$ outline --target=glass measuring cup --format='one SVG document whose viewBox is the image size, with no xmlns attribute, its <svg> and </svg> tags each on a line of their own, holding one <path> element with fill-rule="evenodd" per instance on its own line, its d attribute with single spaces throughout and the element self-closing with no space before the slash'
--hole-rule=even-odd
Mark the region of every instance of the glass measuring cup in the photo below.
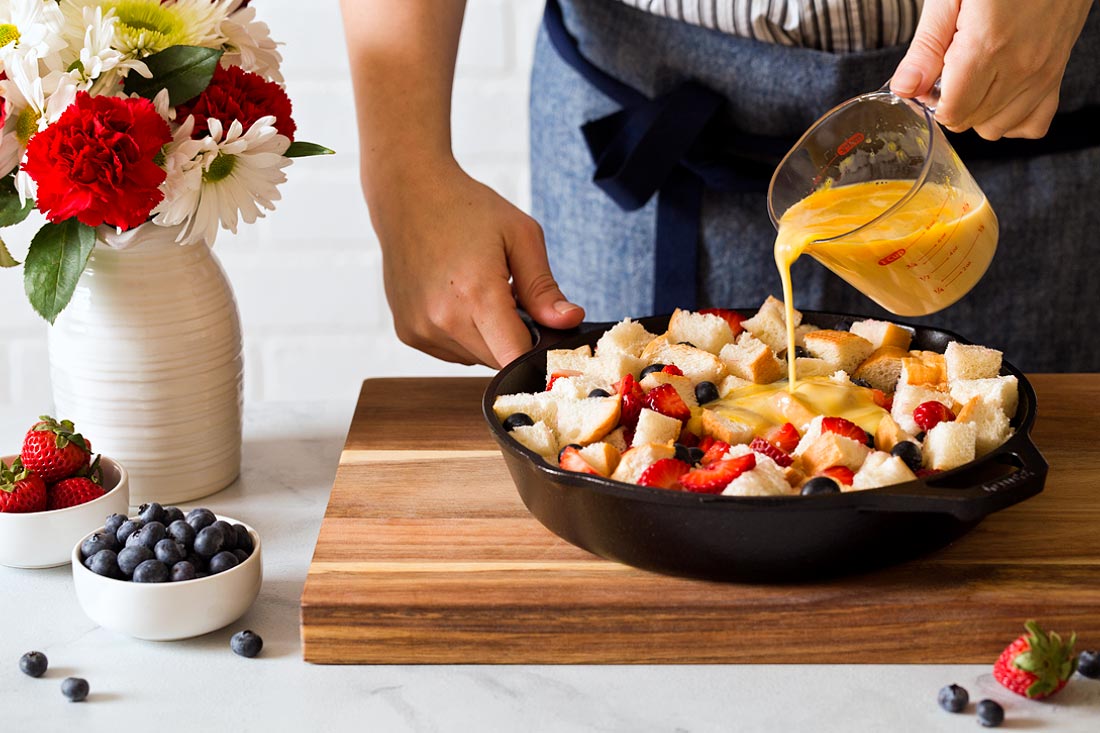
<svg viewBox="0 0 1100 733">
<path fill-rule="evenodd" d="M 985 272 L 995 252 L 998 235 L 998 222 L 984 195 L 933 118 L 934 107 L 893 95 L 887 86 L 843 103 L 819 119 L 787 154 L 772 176 L 768 194 L 769 213 L 778 230 L 777 259 L 782 269 L 781 246 L 788 265 L 801 253 L 809 254 L 888 311 L 905 316 L 925 315 L 946 308 L 967 293 Z"/>
</svg>

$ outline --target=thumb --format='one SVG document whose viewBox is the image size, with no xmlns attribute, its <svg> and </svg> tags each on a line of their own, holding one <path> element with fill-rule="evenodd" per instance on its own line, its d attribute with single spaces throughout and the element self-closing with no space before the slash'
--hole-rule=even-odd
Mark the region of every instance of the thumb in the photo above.
<svg viewBox="0 0 1100 733">
<path fill-rule="evenodd" d="M 528 224 L 509 239 L 507 250 L 508 262 L 518 303 L 538 322 L 551 328 L 565 329 L 575 327 L 583 320 L 584 312 L 581 307 L 567 300 L 561 291 L 550 270 L 541 227 L 532 219 L 527 219 Z"/>
<path fill-rule="evenodd" d="M 930 91 L 942 72 L 945 55 L 956 31 L 960 0 L 926 0 L 912 42 L 890 81 L 891 90 L 899 96 L 909 98 L 922 96 Z"/>
</svg>

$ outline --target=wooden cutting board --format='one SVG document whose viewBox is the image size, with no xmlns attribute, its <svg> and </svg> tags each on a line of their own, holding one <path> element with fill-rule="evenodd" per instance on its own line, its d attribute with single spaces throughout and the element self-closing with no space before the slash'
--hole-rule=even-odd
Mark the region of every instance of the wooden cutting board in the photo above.
<svg viewBox="0 0 1100 733">
<path fill-rule="evenodd" d="M 301 628 L 305 660 L 321 663 L 991 663 L 1029 617 L 1060 631 L 1076 630 L 1085 646 L 1100 645 L 1100 375 L 1039 375 L 1032 378 L 1040 406 L 1034 438 L 1051 465 L 1045 492 L 991 517 L 953 545 L 924 558 L 870 574 L 811 584 L 784 586 L 722 584 L 661 576 L 600 559 L 557 538 L 526 512 L 484 424 L 479 405 L 486 379 L 375 379 L 364 383 L 301 600 Z"/>
</svg>

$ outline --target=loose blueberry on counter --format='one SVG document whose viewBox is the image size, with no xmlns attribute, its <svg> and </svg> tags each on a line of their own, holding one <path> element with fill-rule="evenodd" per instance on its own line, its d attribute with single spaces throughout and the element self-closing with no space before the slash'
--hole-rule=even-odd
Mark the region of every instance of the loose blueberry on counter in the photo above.
<svg viewBox="0 0 1100 733">
<path fill-rule="evenodd" d="M 251 535 L 246 527 L 240 524 L 233 525 L 237 535 L 237 540 L 236 547 L 250 554 L 254 548 L 254 544 Z"/>
<path fill-rule="evenodd" d="M 801 495 L 805 496 L 838 493 L 840 492 L 840 488 L 836 481 L 826 476 L 819 476 L 811 479 L 801 488 Z"/>
<path fill-rule="evenodd" d="M 105 549 L 100 551 L 87 560 L 86 565 L 93 573 L 106 577 L 118 579 L 124 577 L 118 563 L 118 555 L 113 550 Z"/>
<path fill-rule="evenodd" d="M 1077 671 L 1083 676 L 1092 679 L 1100 679 L 1100 651 L 1094 650 L 1084 650 L 1079 653 Z"/>
<path fill-rule="evenodd" d="M 938 694 L 938 703 L 940 707 L 949 712 L 958 713 L 965 709 L 969 701 L 968 691 L 964 688 L 955 684 L 951 684 L 942 688 Z"/>
<path fill-rule="evenodd" d="M 193 564 L 185 560 L 178 562 L 172 566 L 170 573 L 170 582 L 178 582 L 196 579 L 197 574 Z"/>
<path fill-rule="evenodd" d="M 233 635 L 230 641 L 230 645 L 233 652 L 243 657 L 252 658 L 259 654 L 263 646 L 263 641 L 261 637 L 250 630 L 244 630 Z"/>
<path fill-rule="evenodd" d="M 197 532 L 185 520 L 177 520 L 168 525 L 166 531 L 168 537 L 186 546 L 192 546 Z"/>
<path fill-rule="evenodd" d="M 89 686 L 87 681 L 83 678 L 69 677 L 62 681 L 61 689 L 62 694 L 72 702 L 79 702 L 85 700 L 89 693 Z"/>
<path fill-rule="evenodd" d="M 203 557 L 208 558 L 212 557 L 222 550 L 225 545 L 225 538 L 221 529 L 212 525 L 201 529 L 196 536 L 193 549 L 195 553 Z"/>
<path fill-rule="evenodd" d="M 892 455 L 900 457 L 909 469 L 915 473 L 922 465 L 922 452 L 920 446 L 911 441 L 905 440 L 896 444 L 890 451 Z"/>
<path fill-rule="evenodd" d="M 230 551 L 221 551 L 211 558 L 209 564 L 209 570 L 212 575 L 227 571 L 239 565 L 239 559 Z"/>
<path fill-rule="evenodd" d="M 173 507 L 165 507 L 163 516 L 160 520 L 166 527 L 171 525 L 174 521 L 183 521 L 185 518 L 183 512 L 177 507 L 171 506 Z"/>
<path fill-rule="evenodd" d="M 602 398 L 611 396 L 609 392 L 603 389 L 597 388 L 591 391 L 588 395 L 589 398 L 595 398 L 597 397 Z"/>
<path fill-rule="evenodd" d="M 666 365 L 661 363 L 653 363 L 642 369 L 639 376 L 639 381 L 644 378 L 649 374 L 655 372 L 659 372 L 664 369 Z"/>
<path fill-rule="evenodd" d="M 125 515 L 116 513 L 108 516 L 105 521 L 105 532 L 117 536 L 119 529 L 128 519 Z"/>
<path fill-rule="evenodd" d="M 700 405 L 715 401 L 719 399 L 719 393 L 715 383 L 708 381 L 702 381 L 697 384 L 694 389 L 696 398 Z"/>
<path fill-rule="evenodd" d="M 120 570 L 125 577 L 132 577 L 138 567 L 144 562 L 155 559 L 153 551 L 143 545 L 136 545 L 138 546 L 127 547 L 118 553 L 117 560 Z"/>
<path fill-rule="evenodd" d="M 518 427 L 525 426 L 530 426 L 534 424 L 533 419 L 528 414 L 516 412 L 508 416 L 503 420 L 502 425 L 506 432 L 510 432 Z"/>
<path fill-rule="evenodd" d="M 154 522 L 164 523 L 164 508 L 158 503 L 153 502 L 142 504 L 139 508 L 138 516 L 147 524 Z"/>
<path fill-rule="evenodd" d="M 45 654 L 37 651 L 33 651 L 25 653 L 21 657 L 19 663 L 20 670 L 25 674 L 36 678 L 41 677 L 46 671 L 48 667 L 48 660 Z"/>
<path fill-rule="evenodd" d="M 158 583 L 167 582 L 169 578 L 169 571 L 167 566 L 161 561 L 154 559 L 150 559 L 144 561 L 137 566 L 133 573 L 133 582 L 140 583 Z"/>
<path fill-rule="evenodd" d="M 186 555 L 186 550 L 184 546 L 173 539 L 166 538 L 157 543 L 154 549 L 156 559 L 170 567 L 179 562 L 183 561 Z"/>
<path fill-rule="evenodd" d="M 81 551 L 82 555 L 85 559 L 89 559 L 102 550 L 115 550 L 118 546 L 116 538 L 112 535 L 105 533 L 96 533 L 83 541 L 81 545 Z"/>
<path fill-rule="evenodd" d="M 1004 720 L 1004 711 L 1001 705 L 994 701 L 986 699 L 979 702 L 977 706 L 977 715 L 980 724 L 985 727 L 999 727 Z"/>
<path fill-rule="evenodd" d="M 187 513 L 185 520 L 196 532 L 212 524 L 216 521 L 216 517 L 209 509 L 203 508 L 196 508 Z"/>
<path fill-rule="evenodd" d="M 117 531 L 116 536 L 119 546 L 125 547 L 127 542 L 128 538 L 142 527 L 144 523 L 139 519 L 126 519 L 119 527 Z"/>
</svg>

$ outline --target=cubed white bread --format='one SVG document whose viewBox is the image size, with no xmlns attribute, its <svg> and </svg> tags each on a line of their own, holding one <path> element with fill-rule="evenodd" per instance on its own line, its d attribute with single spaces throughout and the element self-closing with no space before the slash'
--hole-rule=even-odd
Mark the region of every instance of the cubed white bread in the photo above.
<svg viewBox="0 0 1100 733">
<path fill-rule="evenodd" d="M 710 409 L 703 408 L 701 414 L 701 426 L 704 434 L 733 445 L 750 442 L 754 436 L 752 427 L 746 424 L 731 420 Z"/>
<path fill-rule="evenodd" d="M 674 443 L 679 437 L 682 427 L 681 421 L 667 416 L 648 408 L 641 409 L 632 444 L 634 447 L 648 443 Z"/>
<path fill-rule="evenodd" d="M 842 370 L 837 370 L 829 376 L 829 381 L 835 384 L 847 387 L 848 386 L 854 386 L 848 373 Z"/>
<path fill-rule="evenodd" d="M 608 383 L 583 375 L 575 376 L 561 376 L 554 380 L 549 393 L 560 399 L 585 399 L 593 389 L 599 388 L 610 392 Z"/>
<path fill-rule="evenodd" d="M 822 433 L 822 427 L 823 416 L 816 416 L 802 429 L 800 441 L 792 452 L 792 456 L 800 457 L 805 451 Z"/>
<path fill-rule="evenodd" d="M 909 351 L 893 346 L 884 346 L 871 353 L 857 368 L 853 375 L 857 378 L 867 381 L 871 386 L 888 394 L 893 393 L 899 381 L 902 367 L 902 360 L 909 357 Z"/>
<path fill-rule="evenodd" d="M 650 372 L 640 383 L 641 387 L 647 392 L 663 384 L 669 384 L 673 386 L 677 393 L 690 409 L 698 406 L 693 383 L 688 377 L 660 372 Z"/>
<path fill-rule="evenodd" d="M 858 335 L 843 331 L 823 329 L 805 335 L 805 349 L 814 357 L 820 358 L 832 365 L 834 370 L 842 370 L 851 374 L 873 351 L 871 343 Z"/>
<path fill-rule="evenodd" d="M 871 450 L 864 444 L 830 431 L 826 431 L 820 434 L 801 454 L 802 463 L 807 473 L 813 475 L 833 466 L 843 466 L 855 471 L 859 469 Z"/>
<path fill-rule="evenodd" d="M 787 349 L 787 337 L 785 307 L 784 303 L 772 296 L 768 297 L 754 316 L 742 322 L 742 327 L 756 338 L 766 344 L 777 354 L 783 352 Z M 801 322 L 802 314 L 795 309 L 794 314 L 794 324 L 796 328 Z"/>
<path fill-rule="evenodd" d="M 850 329 L 851 333 L 861 336 L 872 344 L 873 349 L 877 350 L 885 346 L 895 347 L 907 351 L 910 347 L 912 332 L 904 327 L 885 321 L 870 319 L 854 322 Z"/>
<path fill-rule="evenodd" d="M 610 328 L 601 336 L 596 345 L 596 354 L 601 355 L 607 355 L 615 353 L 624 354 L 634 357 L 640 357 L 642 351 L 656 336 L 646 330 L 642 324 L 627 318 Z"/>
<path fill-rule="evenodd" d="M 620 426 L 606 435 L 603 440 L 618 450 L 620 454 L 626 451 L 629 447 L 626 441 L 625 432 L 625 428 Z"/>
<path fill-rule="evenodd" d="M 935 352 L 923 351 L 915 351 L 906 357 L 902 358 L 898 384 L 945 388 L 947 383 L 945 360 L 943 355 Z"/>
<path fill-rule="evenodd" d="M 533 422 L 542 421 L 552 425 L 556 414 L 557 406 L 557 399 L 553 394 L 545 392 L 537 393 L 520 393 L 505 395 L 500 395 L 495 399 L 493 409 L 498 419 L 502 421 L 514 413 L 522 413 L 528 415 Z"/>
<path fill-rule="evenodd" d="M 994 450 L 1006 441 L 1012 433 L 1008 418 L 997 405 L 986 401 L 981 396 L 974 396 L 960 410 L 956 418 L 956 422 L 973 423 L 976 428 L 976 439 L 975 450 L 977 456 L 982 456 Z"/>
<path fill-rule="evenodd" d="M 1000 372 L 1003 352 L 978 345 L 968 345 L 950 341 L 945 351 L 947 378 L 949 382 L 966 379 L 984 379 L 997 377 Z"/>
<path fill-rule="evenodd" d="M 823 359 L 812 357 L 796 357 L 795 361 L 797 377 L 801 379 L 828 376 L 833 372 L 833 366 L 828 362 Z"/>
<path fill-rule="evenodd" d="M 519 426 L 510 431 L 509 435 L 518 442 L 541 456 L 549 463 L 557 466 L 558 442 L 552 429 L 544 422 L 540 420 L 529 426 Z"/>
<path fill-rule="evenodd" d="M 922 467 L 940 470 L 947 470 L 955 468 L 974 460 L 976 453 L 977 427 L 972 423 L 949 422 L 945 421 L 936 425 L 926 434 L 922 447 Z"/>
<path fill-rule="evenodd" d="M 776 381 L 781 377 L 785 365 L 780 362 L 772 348 L 749 332 L 743 332 L 735 342 L 723 346 L 719 354 L 721 361 L 730 374 L 758 384 L 766 384 Z"/>
<path fill-rule="evenodd" d="M 903 430 L 894 418 L 890 415 L 884 415 L 877 426 L 874 437 L 875 446 L 878 450 L 889 452 L 899 443 L 907 440 L 912 442 L 916 442 L 913 436 L 909 433 Z"/>
<path fill-rule="evenodd" d="M 586 446 L 578 451 L 582 458 L 601 475 L 607 477 L 611 476 L 618 464 L 621 457 L 621 451 L 606 441 L 599 441 Z"/>
<path fill-rule="evenodd" d="M 842 491 L 850 491 L 863 490 L 902 483 L 916 479 L 916 475 L 912 472 L 901 458 L 882 451 L 876 451 L 867 456 L 859 470 L 854 476 L 851 487 L 841 485 Z"/>
<path fill-rule="evenodd" d="M 554 373 L 562 373 L 569 374 L 573 373 L 580 374 L 584 372 L 592 359 L 592 348 L 587 344 L 575 349 L 555 349 L 546 351 L 546 379 L 548 383 Z"/>
<path fill-rule="evenodd" d="M 601 439 L 617 426 L 620 414 L 620 398 L 616 395 L 603 398 L 589 398 L 581 400 L 559 400 L 554 425 L 556 432 L 562 445 L 573 444 L 585 445 Z"/>
<path fill-rule="evenodd" d="M 628 373 L 637 378 L 641 370 L 645 365 L 644 361 L 631 355 L 619 352 L 613 352 L 606 354 L 601 354 L 589 361 L 583 375 L 601 384 L 611 385 L 617 382 Z"/>
<path fill-rule="evenodd" d="M 645 355 L 643 366 L 654 363 L 671 364 L 676 366 L 695 384 L 702 381 L 709 381 L 717 384 L 727 373 L 725 365 L 717 356 L 701 349 L 684 344 L 672 344 L 659 338 L 653 342 L 660 346 Z"/>
<path fill-rule="evenodd" d="M 955 402 L 949 393 L 923 386 L 899 384 L 894 395 L 891 416 L 905 432 L 916 435 L 922 431 L 913 418 L 913 412 L 917 406 L 925 402 L 932 401 L 940 402 L 953 410 Z"/>
<path fill-rule="evenodd" d="M 725 344 L 732 342 L 734 338 L 732 331 L 726 320 L 716 315 L 699 313 L 681 309 L 676 309 L 670 319 L 667 336 L 671 343 L 688 342 L 712 354 L 717 354 Z"/>
<path fill-rule="evenodd" d="M 983 401 L 998 407 L 1007 417 L 1011 418 L 1015 415 L 1018 405 L 1018 380 L 1013 374 L 994 378 L 957 380 L 951 383 L 950 388 L 951 395 L 958 403 L 965 404 L 975 397 L 981 397 Z"/>
<path fill-rule="evenodd" d="M 793 494 L 793 490 L 784 473 L 771 459 L 759 454 L 756 457 L 756 465 L 753 469 L 743 473 L 728 484 L 722 492 L 723 495 L 736 496 L 772 496 Z"/>
<path fill-rule="evenodd" d="M 740 389 L 753 386 L 755 383 L 737 376 L 732 375 L 728 375 L 717 385 L 720 398 L 725 398 L 732 393 Z"/>
<path fill-rule="evenodd" d="M 616 480 L 635 484 L 647 468 L 658 460 L 675 457 L 675 450 L 671 445 L 663 444 L 646 444 L 633 447 L 623 453 L 617 467 L 610 477 Z"/>
<path fill-rule="evenodd" d="M 801 324 L 795 328 L 795 342 L 796 346 L 805 347 L 805 341 L 804 341 L 806 334 L 819 330 L 820 330 L 818 326 L 811 324 Z"/>
</svg>

